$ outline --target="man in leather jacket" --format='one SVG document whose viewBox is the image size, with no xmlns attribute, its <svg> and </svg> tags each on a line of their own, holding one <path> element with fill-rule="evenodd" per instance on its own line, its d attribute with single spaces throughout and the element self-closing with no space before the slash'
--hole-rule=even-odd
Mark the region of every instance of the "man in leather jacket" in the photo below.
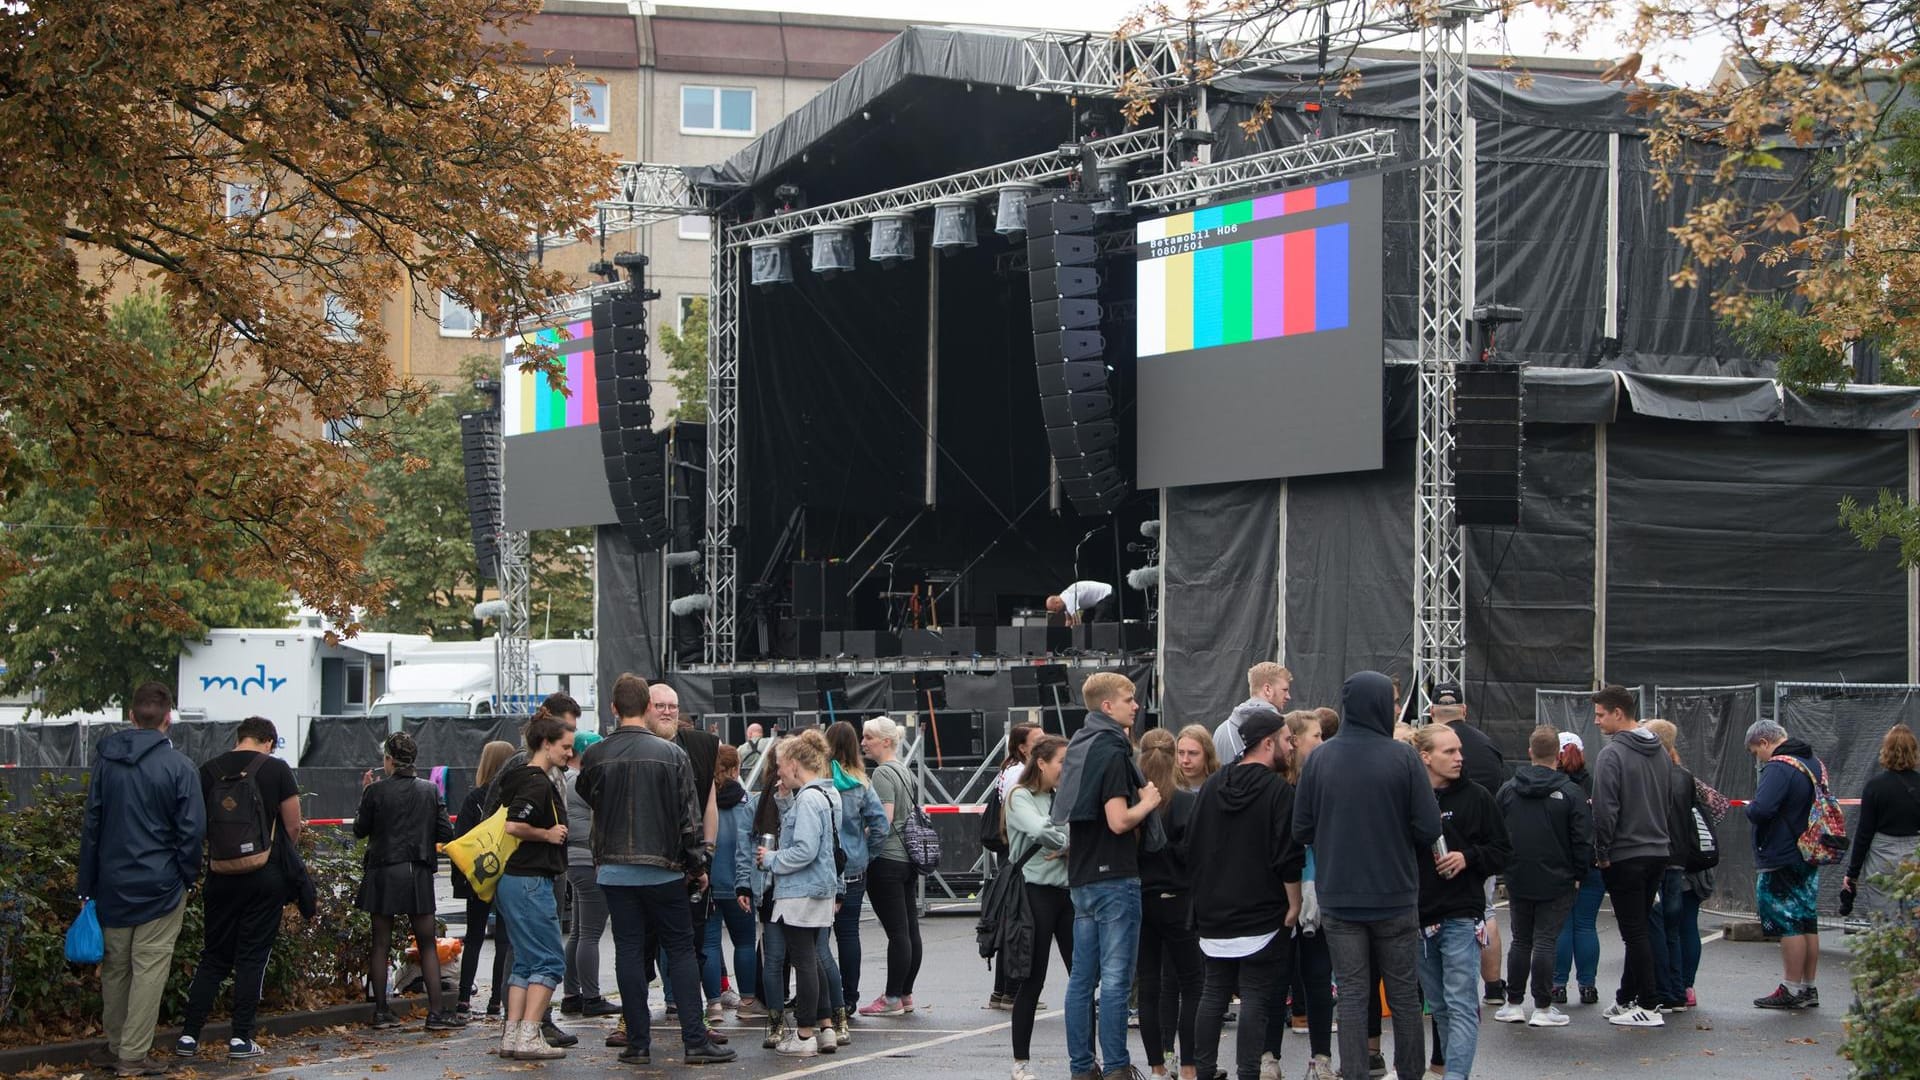
<svg viewBox="0 0 1920 1080">
<path fill-rule="evenodd" d="M 689 878 L 705 886 L 709 859 L 692 763 L 684 750 L 650 731 L 645 723 L 649 703 L 648 684 L 638 675 L 624 674 L 614 684 L 612 702 L 620 727 L 588 750 L 581 760 L 577 791 L 593 810 L 595 824 L 591 844 L 597 879 L 607 899 L 615 939 L 616 969 L 629 1043 L 620 1060 L 630 1063 L 651 1063 L 648 994 L 648 941 L 656 941 L 665 949 L 676 1000 L 699 1003 L 701 994 L 686 887 Z M 687 1063 L 731 1061 L 735 1053 L 710 1041 L 700 1009 L 683 1007 L 679 1015 Z"/>
</svg>

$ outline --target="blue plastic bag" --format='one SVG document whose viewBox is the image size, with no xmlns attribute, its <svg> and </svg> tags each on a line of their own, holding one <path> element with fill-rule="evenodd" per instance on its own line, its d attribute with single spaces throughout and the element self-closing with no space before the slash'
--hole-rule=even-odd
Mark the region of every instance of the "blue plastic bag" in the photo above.
<svg viewBox="0 0 1920 1080">
<path fill-rule="evenodd" d="M 88 899 L 67 932 L 65 939 L 65 955 L 68 962 L 76 964 L 97 964 L 103 962 L 104 944 L 103 934 L 92 899 Z"/>
</svg>

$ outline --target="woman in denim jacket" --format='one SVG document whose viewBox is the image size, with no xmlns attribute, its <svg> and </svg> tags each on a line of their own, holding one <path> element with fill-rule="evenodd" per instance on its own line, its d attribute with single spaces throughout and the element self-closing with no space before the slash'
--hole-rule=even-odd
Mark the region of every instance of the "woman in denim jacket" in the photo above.
<svg viewBox="0 0 1920 1080">
<path fill-rule="evenodd" d="M 862 955 L 860 923 L 866 891 L 866 874 L 873 854 L 885 840 L 890 826 L 884 807 L 867 777 L 857 729 L 849 722 L 839 720 L 825 730 L 832 757 L 831 767 L 833 782 L 843 801 L 839 838 L 846 855 L 841 906 L 835 917 L 833 935 L 838 948 L 838 977 L 831 986 L 836 992 L 834 1020 L 838 1040 L 842 1046 L 850 1042 L 847 1015 L 858 1006 Z"/>
<path fill-rule="evenodd" d="M 840 881 L 835 855 L 840 814 L 839 798 L 828 778 L 828 751 L 825 739 L 817 730 L 808 730 L 781 742 L 779 749 L 779 770 L 783 785 L 792 795 L 783 815 L 778 849 L 758 848 L 757 861 L 771 873 L 773 902 L 769 926 L 779 927 L 788 945 L 787 953 L 796 975 L 795 1027 L 776 1049 L 782 1056 L 811 1057 L 827 1042 L 837 1042 L 830 1025 L 815 1039 L 816 1022 L 823 1014 L 823 1002 L 829 995 L 827 976 L 819 956 L 825 929 L 832 925 Z"/>
</svg>

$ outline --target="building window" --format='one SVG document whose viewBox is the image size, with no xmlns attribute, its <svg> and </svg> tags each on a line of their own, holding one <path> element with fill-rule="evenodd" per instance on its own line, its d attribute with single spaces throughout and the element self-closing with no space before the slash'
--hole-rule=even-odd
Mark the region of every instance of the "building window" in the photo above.
<svg viewBox="0 0 1920 1080">
<path fill-rule="evenodd" d="M 224 203 L 223 212 L 225 217 L 232 218 L 256 215 L 260 209 L 260 195 L 249 183 L 227 182 L 224 188 Z"/>
<path fill-rule="evenodd" d="M 751 136 L 754 132 L 755 91 L 747 88 L 727 88 L 708 86 L 684 86 L 681 90 L 681 130 L 683 134 Z"/>
<path fill-rule="evenodd" d="M 596 80 L 579 80 L 574 83 L 575 96 L 572 114 L 573 127 L 600 132 L 610 131 L 609 88 L 606 83 Z"/>
<path fill-rule="evenodd" d="M 353 438 L 359 429 L 358 418 L 349 417 L 344 419 L 326 420 L 323 426 L 323 438 L 330 444 L 345 446 L 350 446 Z"/>
<path fill-rule="evenodd" d="M 705 299 L 704 294 L 682 294 L 678 298 L 676 330 L 684 331 L 688 319 L 691 315 L 696 301 Z"/>
<path fill-rule="evenodd" d="M 478 324 L 475 312 L 462 304 L 450 294 L 441 292 L 440 330 L 441 336 L 466 337 L 471 336 Z"/>
<path fill-rule="evenodd" d="M 711 219 L 703 215 L 683 215 L 678 220 L 678 235 L 681 239 L 705 241 L 711 238 Z"/>
<path fill-rule="evenodd" d="M 324 297 L 323 306 L 323 316 L 329 328 L 327 332 L 329 338 L 339 341 L 357 342 L 360 338 L 361 315 L 347 308 L 342 298 L 328 292 Z"/>
</svg>

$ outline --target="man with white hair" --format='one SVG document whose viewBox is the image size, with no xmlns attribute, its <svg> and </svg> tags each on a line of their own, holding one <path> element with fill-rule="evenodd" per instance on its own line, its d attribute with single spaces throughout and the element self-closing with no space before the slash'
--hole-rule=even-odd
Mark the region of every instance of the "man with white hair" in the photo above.
<svg viewBox="0 0 1920 1080">
<path fill-rule="evenodd" d="M 1807 860 L 1799 848 L 1799 837 L 1806 828 L 1817 791 L 1826 784 L 1826 769 L 1805 741 L 1792 737 L 1774 720 L 1758 720 L 1748 728 L 1744 745 L 1761 767 L 1754 796 L 1745 809 L 1752 826 L 1756 880 L 1756 910 L 1765 933 L 1779 936 L 1784 971 L 1782 983 L 1770 994 L 1754 1000 L 1755 1007 L 1766 1009 L 1800 1009 L 1818 1007 L 1817 972 L 1819 945 L 1817 914 L 1819 868 Z"/>
</svg>

